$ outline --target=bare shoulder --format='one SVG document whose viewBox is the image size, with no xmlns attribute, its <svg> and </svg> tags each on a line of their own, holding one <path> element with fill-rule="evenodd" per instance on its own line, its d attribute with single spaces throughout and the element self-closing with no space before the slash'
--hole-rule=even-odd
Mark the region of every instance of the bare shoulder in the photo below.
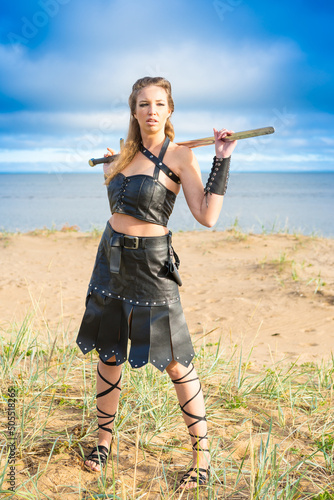
<svg viewBox="0 0 334 500">
<path fill-rule="evenodd" d="M 192 165 L 196 165 L 197 161 L 195 156 L 192 150 L 189 148 L 185 146 L 180 146 L 175 143 L 171 143 L 170 148 L 170 150 L 174 157 L 175 164 L 177 164 L 178 168 L 178 170 L 182 171 L 183 169 L 188 168 Z"/>
<path fill-rule="evenodd" d="M 180 145 L 179 145 L 176 143 L 170 143 L 169 149 L 174 153 L 179 156 L 185 159 L 186 158 L 192 158 L 193 154 L 192 150 L 186 146 Z"/>
</svg>

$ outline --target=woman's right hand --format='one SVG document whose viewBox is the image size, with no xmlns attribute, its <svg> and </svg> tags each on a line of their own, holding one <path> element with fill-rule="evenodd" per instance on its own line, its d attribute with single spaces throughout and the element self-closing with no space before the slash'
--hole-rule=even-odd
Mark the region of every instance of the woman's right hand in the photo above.
<svg viewBox="0 0 334 500">
<path fill-rule="evenodd" d="M 104 163 L 103 166 L 104 175 L 107 176 L 110 174 L 111 166 L 112 168 L 112 163 Z M 107 147 L 108 153 L 104 154 L 104 158 L 105 157 L 113 156 L 115 153 L 114 149 L 108 148 Z"/>
</svg>

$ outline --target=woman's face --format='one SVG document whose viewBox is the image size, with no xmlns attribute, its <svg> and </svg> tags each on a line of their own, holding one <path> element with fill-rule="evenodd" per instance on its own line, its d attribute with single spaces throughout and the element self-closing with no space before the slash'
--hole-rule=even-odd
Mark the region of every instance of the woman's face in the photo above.
<svg viewBox="0 0 334 500">
<path fill-rule="evenodd" d="M 144 88 L 138 93 L 136 105 L 136 110 L 134 115 L 139 124 L 141 131 L 150 134 L 164 129 L 167 118 L 170 116 L 171 112 L 168 105 L 168 100 L 166 91 L 161 87 L 152 85 Z"/>
</svg>

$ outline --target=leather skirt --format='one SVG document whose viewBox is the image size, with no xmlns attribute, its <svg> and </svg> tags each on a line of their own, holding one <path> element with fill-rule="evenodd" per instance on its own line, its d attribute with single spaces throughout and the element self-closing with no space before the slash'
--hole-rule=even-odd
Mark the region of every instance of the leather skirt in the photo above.
<svg viewBox="0 0 334 500">
<path fill-rule="evenodd" d="M 95 263 L 86 298 L 86 308 L 78 334 L 77 343 L 82 352 L 86 354 L 95 348 L 103 362 L 114 356 L 118 365 L 123 363 L 128 359 L 133 368 L 138 368 L 150 362 L 162 372 L 173 359 L 188 367 L 195 356 L 190 336 L 180 301 L 178 285 L 168 270 L 168 261 L 171 250 L 171 233 L 157 237 L 132 237 L 114 231 L 108 221 L 99 245 Z"/>
</svg>

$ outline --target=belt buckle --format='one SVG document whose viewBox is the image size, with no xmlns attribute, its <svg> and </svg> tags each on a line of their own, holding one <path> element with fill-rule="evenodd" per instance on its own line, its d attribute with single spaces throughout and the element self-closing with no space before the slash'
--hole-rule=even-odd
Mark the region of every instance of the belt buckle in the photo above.
<svg viewBox="0 0 334 500">
<path fill-rule="evenodd" d="M 130 240 L 132 241 L 132 245 L 131 246 L 126 244 L 124 240 L 124 248 L 131 249 L 138 249 L 139 245 L 139 237 L 135 236 L 127 236 L 123 239 L 126 240 Z"/>
</svg>

